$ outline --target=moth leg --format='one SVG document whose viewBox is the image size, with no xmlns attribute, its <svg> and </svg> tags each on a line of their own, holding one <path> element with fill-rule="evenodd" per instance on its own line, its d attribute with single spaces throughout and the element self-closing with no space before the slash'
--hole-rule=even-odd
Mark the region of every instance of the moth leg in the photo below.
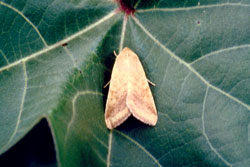
<svg viewBox="0 0 250 167">
<path fill-rule="evenodd" d="M 104 89 L 105 88 L 110 84 L 110 80 L 108 83 L 104 85 Z"/>
<path fill-rule="evenodd" d="M 115 51 L 115 49 L 113 52 L 116 57 L 118 56 Z"/>
<path fill-rule="evenodd" d="M 148 79 L 147 80 L 152 86 L 156 86 L 157 85 Z"/>
</svg>

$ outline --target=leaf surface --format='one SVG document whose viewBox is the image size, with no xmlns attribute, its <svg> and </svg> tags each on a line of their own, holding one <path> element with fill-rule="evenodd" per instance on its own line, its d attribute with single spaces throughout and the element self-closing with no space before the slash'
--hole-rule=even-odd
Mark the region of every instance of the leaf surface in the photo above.
<svg viewBox="0 0 250 167">
<path fill-rule="evenodd" d="M 123 14 L 116 11 L 118 7 L 116 3 L 104 0 L 60 1 L 16 1 L 0 1 L 0 18 L 2 23 L 0 30 L 0 152 L 3 153 L 21 139 L 40 119 L 45 117 L 48 121 L 52 130 L 57 154 L 57 159 L 60 166 L 148 166 L 209 166 L 213 167 L 236 166 L 249 166 L 250 160 L 250 39 L 250 3 L 246 1 L 194 1 L 190 2 L 182 1 L 132 1 L 137 11 L 126 19 Z M 124 47 L 129 47 L 139 56 L 147 76 L 156 86 L 151 88 L 158 111 L 159 120 L 155 127 L 147 126 L 132 118 L 127 121 L 115 130 L 110 131 L 106 128 L 104 120 L 104 110 L 108 90 L 102 87 L 109 81 L 114 60 L 113 50 L 119 51 Z"/>
</svg>

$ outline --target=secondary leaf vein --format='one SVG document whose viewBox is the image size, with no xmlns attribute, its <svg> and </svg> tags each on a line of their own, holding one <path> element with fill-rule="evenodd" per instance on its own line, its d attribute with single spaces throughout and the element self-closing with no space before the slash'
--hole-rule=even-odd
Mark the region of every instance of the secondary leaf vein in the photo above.
<svg viewBox="0 0 250 167">
<path fill-rule="evenodd" d="M 98 21 L 93 24 L 92 24 L 80 31 L 75 34 L 74 34 L 63 40 L 61 40 L 61 41 L 49 46 L 44 49 L 32 54 L 31 55 L 24 58 L 20 59 L 17 61 L 1 68 L 0 67 L 0 72 L 6 70 L 23 62 L 25 62 L 31 59 L 41 55 L 47 52 L 60 46 L 65 43 L 67 43 L 72 40 L 81 35 L 85 33 L 99 25 L 105 21 L 111 18 L 116 14 L 115 10 L 114 10 L 107 15 Z"/>
<path fill-rule="evenodd" d="M 2 51 L 1 49 L 0 52 L 3 57 L 7 63 L 8 64 L 10 64 L 6 56 Z"/>
<path fill-rule="evenodd" d="M 114 131 L 116 132 L 127 139 L 128 140 L 137 146 L 151 158 L 159 167 L 163 167 L 162 166 L 156 158 L 148 151 L 140 144 L 136 141 L 127 135 L 117 130 Z"/>
<path fill-rule="evenodd" d="M 75 96 L 73 97 L 72 102 L 72 115 L 67 127 L 67 129 L 64 140 L 64 144 L 66 144 L 68 139 L 69 132 L 76 116 L 75 103 L 78 97 L 83 95 L 90 94 L 102 96 L 103 94 L 99 92 L 91 91 L 86 90 L 88 91 L 77 92 Z"/>
<path fill-rule="evenodd" d="M 217 91 L 241 105 L 245 107 L 249 110 L 250 110 L 250 106 L 248 105 L 236 98 L 224 91 L 220 89 L 219 88 L 212 85 L 207 81 L 191 66 L 183 60 L 177 56 L 171 51 L 167 48 L 159 41 L 147 30 L 146 29 L 140 22 L 136 17 L 132 16 L 132 17 L 135 22 L 150 38 L 157 44 L 167 52 L 170 56 L 174 58 L 182 64 L 184 65 L 199 78 L 208 86 L 211 88 L 212 88 Z"/>
<path fill-rule="evenodd" d="M 26 17 L 23 13 L 14 7 L 1 1 L 0 0 L 0 4 L 6 7 L 7 7 L 12 10 L 19 14 L 23 19 L 24 17 L 24 20 L 28 22 L 34 29 L 37 33 L 45 46 L 48 47 L 48 46 L 45 40 L 42 36 L 40 32 L 36 26 Z"/>
<path fill-rule="evenodd" d="M 23 64 L 24 80 L 24 85 L 23 94 L 20 106 L 19 115 L 18 113 L 17 121 L 14 131 L 11 136 L 7 143 L 7 144 L 4 145 L 2 149 L 4 149 L 9 146 L 10 142 L 11 143 L 15 136 L 17 132 L 21 121 L 21 117 L 23 112 L 24 103 L 26 95 L 27 89 L 27 85 L 28 79 L 27 75 L 26 66 L 24 62 Z"/>
<path fill-rule="evenodd" d="M 205 55 L 200 57 L 200 58 L 197 59 L 190 63 L 190 65 L 192 65 L 199 61 L 204 59 L 210 56 L 218 54 L 229 51 L 234 50 L 245 48 L 246 48 L 250 47 L 250 44 L 246 44 L 246 45 L 235 46 L 228 48 L 218 50 Z"/>
<path fill-rule="evenodd" d="M 205 128 L 205 110 L 207 97 L 209 89 L 209 88 L 207 85 L 206 91 L 203 102 L 202 113 L 202 118 L 201 116 L 202 122 L 202 132 L 211 150 L 223 161 L 226 165 L 231 167 L 233 165 L 231 164 L 225 159 L 223 157 L 213 146 L 210 141 L 206 133 Z"/>
</svg>

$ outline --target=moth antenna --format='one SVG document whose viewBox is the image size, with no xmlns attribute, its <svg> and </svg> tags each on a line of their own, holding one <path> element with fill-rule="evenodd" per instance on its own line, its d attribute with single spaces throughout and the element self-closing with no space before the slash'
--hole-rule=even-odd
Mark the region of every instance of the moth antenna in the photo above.
<svg viewBox="0 0 250 167">
<path fill-rule="evenodd" d="M 152 86 L 156 86 L 157 85 L 148 79 L 147 80 Z"/>
<path fill-rule="evenodd" d="M 104 85 L 104 89 L 105 88 L 110 84 L 110 80 L 108 83 Z"/>
<path fill-rule="evenodd" d="M 116 57 L 118 56 L 115 51 L 115 49 L 113 52 Z"/>
</svg>

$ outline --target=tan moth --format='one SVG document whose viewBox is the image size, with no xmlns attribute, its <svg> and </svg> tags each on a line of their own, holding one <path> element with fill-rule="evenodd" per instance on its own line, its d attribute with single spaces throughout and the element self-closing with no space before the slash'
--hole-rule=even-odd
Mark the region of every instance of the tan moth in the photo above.
<svg viewBox="0 0 250 167">
<path fill-rule="evenodd" d="M 131 114 L 136 118 L 144 123 L 154 126 L 157 122 L 158 117 L 157 112 L 152 94 L 150 90 L 148 82 L 152 83 L 147 79 L 141 63 L 138 57 L 132 50 L 128 48 L 124 48 L 119 54 L 116 58 L 111 77 L 109 91 L 107 100 L 106 104 L 105 115 L 105 120 L 107 128 L 112 129 L 118 126 L 124 122 Z"/>
</svg>

